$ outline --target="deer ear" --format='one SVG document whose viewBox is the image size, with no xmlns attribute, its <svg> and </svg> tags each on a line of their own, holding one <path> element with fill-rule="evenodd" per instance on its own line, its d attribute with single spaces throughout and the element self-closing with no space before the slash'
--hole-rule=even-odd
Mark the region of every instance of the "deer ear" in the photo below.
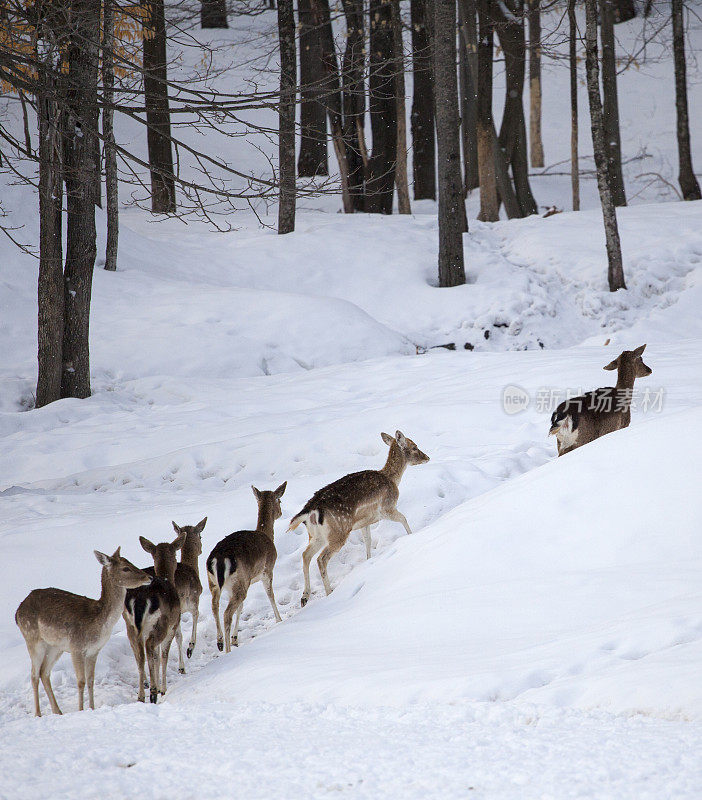
<svg viewBox="0 0 702 800">
<path fill-rule="evenodd" d="M 180 550 L 183 546 L 186 540 L 187 536 L 187 532 L 181 531 L 174 541 L 171 543 L 172 547 L 176 550 Z"/>
<path fill-rule="evenodd" d="M 112 559 L 116 560 L 120 558 L 121 557 L 120 554 L 121 546 L 116 549 L 112 556 Z"/>
<path fill-rule="evenodd" d="M 140 535 L 139 540 L 142 547 L 145 551 L 151 554 L 154 552 L 156 546 L 152 542 L 146 538 Z"/>
<path fill-rule="evenodd" d="M 382 432 L 381 433 L 381 437 L 383 441 L 386 445 L 391 446 L 395 440 L 394 439 L 393 437 L 386 433 Z"/>
<path fill-rule="evenodd" d="M 207 517 L 204 517 L 194 528 L 194 532 L 200 534 L 203 530 L 205 526 L 207 521 Z"/>
<path fill-rule="evenodd" d="M 406 438 L 403 433 L 399 430 L 397 430 L 396 433 L 395 438 L 397 442 L 400 446 L 404 446 L 406 443 Z"/>
<path fill-rule="evenodd" d="M 101 565 L 107 567 L 112 563 L 112 559 L 107 555 L 99 551 L 95 550 L 94 553 L 96 558 Z"/>
<path fill-rule="evenodd" d="M 278 487 L 275 491 L 274 494 L 276 498 L 276 499 L 280 499 L 283 495 L 286 489 L 287 483 L 287 481 L 286 481 Z"/>
<path fill-rule="evenodd" d="M 180 534 L 181 530 L 181 527 L 177 525 L 174 521 L 172 521 L 172 525 L 176 533 L 176 534 Z"/>
<path fill-rule="evenodd" d="M 644 344 L 637 348 L 633 351 L 634 355 L 639 356 L 641 356 L 646 348 L 646 344 Z"/>
<path fill-rule="evenodd" d="M 253 485 L 251 485 L 251 488 L 253 493 L 257 500 L 261 500 L 261 491 L 258 489 Z"/>
<path fill-rule="evenodd" d="M 618 358 L 611 362 L 607 365 L 602 368 L 605 370 L 612 371 L 618 369 L 620 357 L 616 357 Z"/>
</svg>

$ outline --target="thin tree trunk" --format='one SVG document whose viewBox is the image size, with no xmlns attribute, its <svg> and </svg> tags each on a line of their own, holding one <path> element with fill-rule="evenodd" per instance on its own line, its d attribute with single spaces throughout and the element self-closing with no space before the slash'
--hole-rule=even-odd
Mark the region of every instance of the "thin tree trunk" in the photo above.
<svg viewBox="0 0 702 800">
<path fill-rule="evenodd" d="M 526 51 L 522 17 L 523 7 L 520 0 L 512 3 L 506 0 L 499 7 L 501 17 L 496 25 L 497 34 L 505 56 L 506 86 L 506 93 L 503 118 L 499 136 L 499 143 L 507 161 L 511 164 L 515 189 L 522 217 L 538 212 L 537 207 L 529 184 L 526 134 L 526 127 L 522 99 L 525 73 Z"/>
<path fill-rule="evenodd" d="M 397 152 L 397 108 L 395 92 L 395 72 L 396 58 L 392 28 L 392 0 L 370 0 L 369 9 L 370 30 L 369 81 L 369 108 L 371 119 L 372 143 L 372 153 L 369 161 L 368 178 L 366 185 L 366 212 L 392 214 Z"/>
<path fill-rule="evenodd" d="M 544 167 L 544 156 L 541 129 L 542 100 L 541 63 L 541 33 L 540 0 L 528 0 L 529 46 L 529 75 L 530 97 L 530 151 L 531 167 L 540 168 Z"/>
<path fill-rule="evenodd" d="M 204 29 L 221 28 L 228 28 L 226 0 L 201 0 L 201 26 Z"/>
<path fill-rule="evenodd" d="M 478 219 L 485 221 L 495 221 L 499 219 L 499 204 L 496 184 L 494 126 L 492 114 L 492 85 L 494 25 L 490 7 L 490 0 L 477 0 L 479 29 L 478 42 L 477 118 L 477 135 L 481 207 Z"/>
<path fill-rule="evenodd" d="M 676 102 L 677 136 L 679 163 L 679 182 L 684 200 L 697 200 L 702 199 L 699 184 L 694 173 L 691 155 L 686 76 L 686 71 L 683 12 L 684 0 L 671 0 Z"/>
<path fill-rule="evenodd" d="M 626 201 L 621 158 L 621 144 L 618 101 L 615 44 L 613 22 L 613 0 L 600 0 L 600 31 L 602 47 L 602 85 L 605 138 L 609 179 L 612 187 L 615 206 L 626 206 Z"/>
<path fill-rule="evenodd" d="M 164 0 L 143 0 L 147 11 L 144 27 L 143 55 L 144 87 L 146 111 L 148 152 L 151 175 L 152 201 L 152 210 L 157 213 L 173 213 L 176 209 L 175 190 L 167 77 L 167 62 Z"/>
<path fill-rule="evenodd" d="M 28 156 L 32 156 L 32 145 L 26 101 L 24 92 L 18 88 L 17 92 L 21 103 L 23 119 L 23 125 L 25 141 L 25 146 Z"/>
<path fill-rule="evenodd" d="M 103 33 L 102 74 L 104 105 L 102 119 L 105 161 L 106 199 L 107 221 L 107 237 L 105 261 L 105 270 L 116 271 L 118 248 L 119 224 L 118 189 L 117 162 L 116 158 L 112 103 L 114 99 L 114 13 L 113 0 L 103 0 Z"/>
<path fill-rule="evenodd" d="M 569 57 L 570 79 L 571 121 L 571 175 L 572 205 L 573 211 L 580 211 L 579 173 L 578 136 L 578 107 L 577 84 L 577 53 L 576 49 L 577 35 L 577 23 L 575 11 L 575 0 L 568 0 L 569 34 Z"/>
<path fill-rule="evenodd" d="M 317 175 L 328 175 L 326 115 L 324 97 L 326 77 L 322 57 L 321 32 L 314 27 L 311 0 L 298 0 L 300 72 L 300 149 L 298 159 L 298 174 L 302 177 L 311 177 Z"/>
<path fill-rule="evenodd" d="M 411 0 L 410 6 L 411 12 L 413 72 L 413 90 L 411 114 L 411 133 L 413 157 L 413 188 L 415 200 L 428 199 L 436 200 L 436 160 L 434 126 L 434 94 L 429 32 L 426 19 L 426 0 Z"/>
<path fill-rule="evenodd" d="M 608 263 L 608 280 L 610 292 L 625 288 L 621 248 L 613 193 L 608 177 L 608 169 L 605 145 L 605 131 L 602 102 L 600 97 L 597 34 L 597 0 L 585 0 L 586 10 L 586 72 L 594 156 L 597 175 L 597 180 L 603 215 Z"/>
<path fill-rule="evenodd" d="M 393 39 L 394 47 L 397 58 L 395 68 L 395 85 L 397 124 L 397 133 L 395 179 L 395 183 L 398 199 L 398 213 L 403 214 L 410 214 L 411 210 L 409 193 L 407 167 L 407 138 L 404 70 L 404 53 L 400 7 L 400 0 L 393 0 L 392 5 Z"/>
<path fill-rule="evenodd" d="M 461 125 L 464 165 L 464 195 L 479 185 L 476 116 L 477 101 L 476 88 L 473 76 L 477 76 L 477 32 L 474 0 L 467 2 L 459 2 L 459 23 L 461 34 L 459 41 L 459 62 L 461 113 Z"/>
<path fill-rule="evenodd" d="M 349 170 L 343 133 L 342 102 L 341 88 L 338 65 L 333 34 L 329 4 L 328 0 L 312 0 L 312 21 L 319 33 L 321 44 L 322 59 L 326 78 L 326 105 L 332 137 L 333 144 L 339 168 L 343 207 L 345 213 L 353 213 L 354 210 L 349 188 Z"/>
<path fill-rule="evenodd" d="M 435 81 L 435 111 L 437 138 L 439 201 L 438 205 L 439 245 L 438 270 L 440 287 L 448 287 L 465 284 L 465 273 L 462 235 L 466 228 L 461 173 L 457 79 L 456 66 L 456 0 L 427 0 L 427 8 L 434 6 L 433 58 Z"/>
<path fill-rule="evenodd" d="M 295 226 L 296 184 L 295 149 L 295 109 L 297 77 L 295 27 L 293 0 L 278 0 L 278 25 L 280 49 L 280 87 L 279 110 L 279 199 L 278 234 L 293 232 Z"/>
<path fill-rule="evenodd" d="M 364 128 L 365 108 L 365 88 L 364 77 L 365 55 L 363 0 L 343 0 L 343 4 L 347 33 L 342 72 L 343 134 L 349 173 L 349 188 L 354 210 L 363 211 L 365 207 L 365 176 L 367 157 Z"/>
<path fill-rule="evenodd" d="M 64 318 L 64 296 L 62 226 L 63 183 L 62 164 L 63 153 L 62 136 L 63 123 L 60 106 L 56 99 L 58 81 L 53 69 L 53 54 L 49 54 L 45 61 L 38 58 L 38 84 L 37 107 L 39 127 L 39 200 L 40 222 L 38 297 L 38 374 L 36 394 L 36 407 L 41 407 L 59 399 L 61 395 L 62 359 Z"/>
<path fill-rule="evenodd" d="M 94 191 L 96 165 L 94 155 L 94 141 L 97 134 L 98 114 L 97 93 L 98 71 L 98 53 L 100 38 L 100 0 L 73 0 L 71 6 L 73 29 L 68 55 L 66 148 L 67 243 L 64 273 L 64 310 L 63 363 L 61 397 L 87 398 L 90 394 L 89 326 L 92 280 L 96 251 L 96 237 Z"/>
</svg>

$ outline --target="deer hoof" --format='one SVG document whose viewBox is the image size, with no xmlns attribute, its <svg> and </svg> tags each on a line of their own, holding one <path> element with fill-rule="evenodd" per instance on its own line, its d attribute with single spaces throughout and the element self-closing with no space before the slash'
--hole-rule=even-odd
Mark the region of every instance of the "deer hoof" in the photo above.
<svg viewBox="0 0 702 800">
<path fill-rule="evenodd" d="M 224 649 L 224 645 L 223 641 L 219 640 L 217 642 L 217 647 L 220 652 L 222 652 Z"/>
<path fill-rule="evenodd" d="M 300 603 L 301 607 L 305 607 L 308 601 L 308 597 L 304 596 L 301 599 Z"/>
<path fill-rule="evenodd" d="M 148 680 L 144 680 L 144 685 L 143 683 L 144 689 L 148 689 L 149 687 L 149 682 Z"/>
<path fill-rule="evenodd" d="M 185 674 L 186 672 L 185 667 L 179 667 L 178 671 L 180 675 L 181 674 Z"/>
<path fill-rule="evenodd" d="M 153 704 L 157 704 L 158 694 L 159 693 L 157 689 L 151 689 L 150 692 L 150 702 Z"/>
<path fill-rule="evenodd" d="M 194 644 L 188 646 L 186 653 L 188 659 L 190 659 L 192 656 L 194 648 Z"/>
</svg>

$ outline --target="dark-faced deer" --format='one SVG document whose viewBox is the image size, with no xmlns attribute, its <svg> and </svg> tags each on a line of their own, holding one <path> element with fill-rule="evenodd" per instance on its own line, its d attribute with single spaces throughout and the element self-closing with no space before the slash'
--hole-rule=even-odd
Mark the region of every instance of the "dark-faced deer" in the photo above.
<svg viewBox="0 0 702 800">
<path fill-rule="evenodd" d="M 151 580 L 146 573 L 121 556 L 119 547 L 111 557 L 95 550 L 95 555 L 102 568 L 102 592 L 98 600 L 54 588 L 33 590 L 22 602 L 16 611 L 15 620 L 25 640 L 31 659 L 31 678 L 36 716 L 41 716 L 38 688 L 41 679 L 54 714 L 61 714 L 51 685 L 50 674 L 52 667 L 63 652 L 70 652 L 78 685 L 79 711 L 84 708 L 84 689 L 87 682 L 90 709 L 94 709 L 94 675 L 97 656 L 109 638 L 122 610 L 127 590 L 146 584 Z"/>
<path fill-rule="evenodd" d="M 187 650 L 187 657 L 191 658 L 196 642 L 196 637 L 199 612 L 199 602 L 202 591 L 202 587 L 199 577 L 198 558 L 202 552 L 202 543 L 201 534 L 207 521 L 206 517 L 194 526 L 178 526 L 175 522 L 171 522 L 177 535 L 185 534 L 185 540 L 181 550 L 180 561 L 177 565 L 175 575 L 175 586 L 179 596 L 181 609 L 181 614 L 189 612 L 192 618 L 192 631 Z M 184 675 L 185 671 L 182 649 L 182 634 L 180 623 L 176 632 L 179 660 L 179 672 Z M 155 567 L 149 567 L 144 570 L 153 577 L 155 574 Z"/>
<path fill-rule="evenodd" d="M 604 367 L 605 370 L 618 370 L 617 386 L 600 388 L 580 396 L 563 401 L 552 415 L 549 435 L 555 435 L 557 440 L 558 455 L 561 456 L 608 433 L 627 427 L 630 423 L 631 415 L 631 404 L 635 379 L 648 376 L 653 372 L 641 359 L 646 346 L 645 344 L 632 351 L 624 351 L 613 361 Z"/>
<path fill-rule="evenodd" d="M 238 646 L 238 630 L 243 604 L 251 584 L 260 580 L 267 594 L 277 622 L 281 621 L 273 590 L 273 571 L 277 557 L 274 541 L 274 522 L 282 516 L 280 500 L 286 488 L 287 481 L 273 491 L 260 491 L 255 486 L 251 487 L 258 503 L 258 518 L 256 530 L 237 531 L 227 536 L 216 545 L 206 560 L 208 582 L 212 598 L 212 609 L 217 628 L 217 645 L 220 651 L 231 652 L 231 646 Z M 219 607 L 221 594 L 226 591 L 230 598 L 223 615 L 224 633 L 220 624 Z M 236 610 L 236 620 L 233 635 L 231 631 L 232 618 Z"/>
<path fill-rule="evenodd" d="M 312 557 L 321 549 L 317 562 L 327 595 L 332 591 L 326 570 L 330 559 L 346 542 L 352 530 L 361 529 L 365 544 L 367 559 L 371 554 L 371 525 L 383 519 L 393 520 L 402 523 L 409 535 L 411 530 L 405 517 L 396 507 L 399 495 L 399 483 L 407 466 L 429 462 L 429 457 L 398 430 L 394 438 L 386 433 L 381 433 L 382 440 L 391 447 L 385 464 L 381 470 L 366 470 L 349 474 L 317 491 L 298 514 L 292 519 L 288 530 L 293 530 L 304 522 L 309 536 L 309 544 L 303 554 L 304 589 L 300 605 L 305 606 L 310 596 L 309 568 Z"/>
<path fill-rule="evenodd" d="M 128 637 L 136 660 L 139 676 L 138 700 L 144 703 L 146 679 L 144 662 L 146 658 L 149 669 L 150 702 L 156 703 L 159 692 L 165 695 L 167 663 L 170 647 L 180 624 L 180 600 L 175 586 L 176 554 L 185 542 L 186 534 L 182 533 L 171 543 L 154 544 L 143 536 L 139 537 L 142 548 L 153 556 L 155 575 L 149 585 L 128 591 L 124 602 L 123 615 L 126 624 Z M 159 684 L 159 660 L 161 673 Z"/>
</svg>

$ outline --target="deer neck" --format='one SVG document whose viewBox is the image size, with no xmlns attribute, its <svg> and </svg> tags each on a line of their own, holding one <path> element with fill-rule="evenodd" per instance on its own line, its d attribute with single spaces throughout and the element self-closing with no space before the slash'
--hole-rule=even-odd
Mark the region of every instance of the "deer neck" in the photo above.
<svg viewBox="0 0 702 800">
<path fill-rule="evenodd" d="M 98 621 L 110 622 L 115 623 L 122 612 L 126 595 L 126 588 L 118 585 L 110 576 L 107 567 L 103 567 L 101 578 L 101 593 L 100 597 L 97 601 L 97 617 Z"/>
<path fill-rule="evenodd" d="M 154 572 L 155 576 L 170 581 L 173 585 L 175 582 L 175 575 L 177 564 L 175 558 L 169 559 L 159 559 L 154 562 Z"/>
<path fill-rule="evenodd" d="M 266 535 L 269 539 L 274 540 L 274 524 L 275 520 L 272 507 L 265 505 L 259 506 L 257 525 L 256 530 Z"/>
<path fill-rule="evenodd" d="M 400 448 L 395 441 L 390 448 L 386 462 L 380 472 L 385 475 L 397 485 L 401 479 L 407 466 L 406 460 Z"/>
<path fill-rule="evenodd" d="M 617 399 L 618 407 L 625 415 L 629 415 L 631 406 L 634 384 L 636 375 L 632 366 L 627 365 L 619 367 L 616 386 L 617 395 L 619 395 Z"/>
<path fill-rule="evenodd" d="M 180 563 L 187 565 L 196 570 L 198 569 L 198 563 L 199 549 L 195 540 L 195 536 L 190 535 L 186 537 L 186 541 L 181 550 L 181 554 Z"/>
</svg>

